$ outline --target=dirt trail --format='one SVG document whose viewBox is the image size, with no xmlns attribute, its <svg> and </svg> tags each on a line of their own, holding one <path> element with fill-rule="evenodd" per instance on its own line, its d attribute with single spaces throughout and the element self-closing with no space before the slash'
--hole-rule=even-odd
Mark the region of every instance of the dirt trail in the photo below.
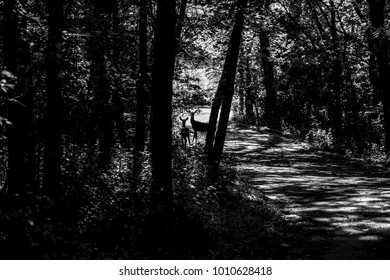
<svg viewBox="0 0 390 280">
<path fill-rule="evenodd" d="M 311 148 L 308 144 L 291 140 L 271 131 L 258 131 L 253 128 L 231 128 L 228 134 L 226 144 L 228 149 L 236 155 L 240 170 L 250 179 L 251 185 L 262 190 L 270 200 L 281 209 L 285 219 L 289 224 L 285 239 L 290 254 L 289 258 L 304 259 L 390 259 L 390 181 L 388 172 L 363 168 L 361 163 L 345 160 L 330 153 L 321 152 Z"/>
</svg>

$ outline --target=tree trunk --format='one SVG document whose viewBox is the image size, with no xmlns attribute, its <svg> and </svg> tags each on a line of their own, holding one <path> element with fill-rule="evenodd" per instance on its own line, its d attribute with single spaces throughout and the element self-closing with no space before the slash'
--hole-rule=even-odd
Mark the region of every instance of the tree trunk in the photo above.
<svg viewBox="0 0 390 280">
<path fill-rule="evenodd" d="M 263 81 L 266 93 L 265 100 L 265 106 L 264 119 L 266 124 L 271 128 L 280 130 L 281 128 L 280 114 L 278 106 L 277 97 L 277 92 L 275 86 L 274 67 L 269 48 L 270 46 L 269 32 L 264 25 L 264 22 L 260 28 L 259 34 L 260 40 L 261 65 L 263 72 Z M 269 1 L 266 1 L 264 5 L 265 5 L 265 9 L 269 9 Z"/>
<path fill-rule="evenodd" d="M 175 54 L 177 55 L 178 53 L 181 40 L 181 36 L 183 25 L 184 27 L 184 23 L 186 12 L 186 11 L 188 0 L 182 0 L 181 2 L 180 9 L 177 21 L 176 28 L 176 37 Z"/>
<path fill-rule="evenodd" d="M 244 66 L 242 61 L 240 61 L 238 65 L 238 70 L 237 83 L 236 88 L 239 99 L 238 110 L 237 114 L 238 112 L 239 117 L 244 117 L 245 113 L 244 107 L 245 105 L 245 94 L 244 90 L 245 84 L 245 71 Z"/>
<path fill-rule="evenodd" d="M 147 110 L 146 102 L 146 98 L 147 90 L 146 92 L 147 80 L 147 63 L 148 59 L 147 36 L 147 26 L 148 0 L 140 0 L 139 5 L 139 18 L 138 22 L 139 42 L 138 52 L 139 58 L 139 75 L 137 83 L 137 93 L 136 122 L 136 126 L 134 138 L 134 148 L 133 171 L 133 177 L 138 178 L 140 173 L 142 169 L 142 153 L 145 148 L 145 136 L 146 132 L 145 126 Z"/>
<path fill-rule="evenodd" d="M 375 50 L 373 37 L 369 28 L 366 33 L 367 39 L 367 43 L 370 54 L 369 57 L 369 74 L 370 80 L 373 90 L 373 101 L 376 105 L 377 104 L 381 101 L 382 95 L 380 85 L 380 79 L 379 74 L 377 70 L 377 64 L 378 66 L 377 59 L 375 54 Z"/>
<path fill-rule="evenodd" d="M 253 87 L 252 82 L 252 75 L 250 67 L 250 62 L 249 57 L 246 57 L 245 61 L 246 67 L 245 92 L 245 117 L 247 122 L 251 125 L 255 124 L 254 105 L 255 99 Z"/>
<path fill-rule="evenodd" d="M 235 21 L 232 32 L 224 65 L 223 71 L 219 83 L 215 98 L 214 99 L 212 105 L 209 122 L 209 127 L 206 138 L 206 150 L 208 154 L 209 169 L 208 171 L 210 179 L 214 180 L 217 178 L 225 140 L 231 106 L 232 99 L 234 92 L 234 86 L 238 59 L 244 23 L 245 18 L 244 14 L 248 1 L 246 0 L 239 0 L 237 4 L 237 11 Z M 221 108 L 220 118 L 218 123 L 218 127 L 214 140 L 214 135 L 216 127 L 219 110 Z"/>
<path fill-rule="evenodd" d="M 60 59 L 61 55 L 62 34 L 63 14 L 63 0 L 50 0 L 48 4 L 49 18 L 48 44 L 47 49 L 47 89 L 46 112 L 45 118 L 46 132 L 46 136 L 44 158 L 44 172 L 43 185 L 44 189 L 54 201 L 58 201 L 61 197 L 62 192 L 60 188 L 60 179 L 61 169 L 60 169 L 62 153 L 61 140 L 61 126 L 62 122 L 61 117 L 61 102 L 62 88 L 61 65 Z"/>
<path fill-rule="evenodd" d="M 388 39 L 385 28 L 385 8 L 386 0 L 369 1 L 369 8 L 371 28 L 371 34 L 373 41 L 373 50 L 376 57 L 378 78 L 377 85 L 373 85 L 374 88 L 378 88 L 381 93 L 384 117 L 385 141 L 385 150 L 388 155 L 390 152 L 390 79 L 389 81 L 390 73 L 388 43 Z M 372 80 L 373 83 L 376 80 Z"/>
<path fill-rule="evenodd" d="M 108 38 L 110 27 L 110 20 L 109 15 L 111 14 L 113 6 L 103 4 L 97 0 L 95 0 L 92 23 L 93 29 L 91 33 L 90 46 L 90 53 L 92 60 L 91 66 L 90 83 L 94 96 L 92 107 L 92 118 L 93 126 L 97 131 L 97 136 L 99 147 L 99 158 L 98 156 L 99 165 L 103 168 L 107 166 L 111 161 L 111 149 L 114 143 L 114 113 L 111 101 L 110 79 L 109 78 L 107 68 L 107 55 L 109 42 Z"/>
<path fill-rule="evenodd" d="M 7 127 L 8 164 L 7 177 L 5 184 L 6 190 L 11 193 L 18 194 L 22 194 L 26 192 L 28 188 L 35 185 L 35 175 L 34 171 L 35 153 L 35 147 L 32 130 L 31 132 L 32 114 L 34 93 L 31 86 L 32 80 L 30 51 L 28 42 L 24 41 L 21 37 L 20 32 L 21 25 L 25 25 L 19 22 L 17 10 L 17 2 L 13 0 L 3 2 L 3 45 L 4 63 L 5 69 L 18 79 L 14 89 L 10 89 L 8 93 L 8 110 L 7 119 L 12 124 Z"/>
<path fill-rule="evenodd" d="M 337 144 L 342 140 L 342 114 L 341 99 L 342 83 L 343 79 L 342 74 L 343 74 L 342 63 L 342 59 L 340 56 L 339 40 L 337 32 L 336 21 L 336 12 L 335 7 L 333 1 L 330 1 L 331 12 L 330 19 L 330 28 L 332 40 L 333 62 L 332 76 L 332 80 L 333 98 L 331 98 L 332 118 L 332 122 L 333 134 Z"/>
<path fill-rule="evenodd" d="M 112 91 L 113 115 L 115 121 L 118 138 L 122 146 L 123 147 L 128 148 L 129 146 L 125 126 L 124 116 L 125 108 L 121 98 L 122 84 L 122 79 L 118 77 L 115 81 L 116 89 Z M 112 4 L 112 25 L 113 35 L 111 40 L 112 52 L 113 56 L 112 63 L 115 67 L 119 64 L 120 60 L 120 53 L 116 47 L 116 43 L 120 38 L 120 27 L 119 29 L 120 22 L 119 13 L 118 0 L 115 0 L 111 2 Z"/>
<path fill-rule="evenodd" d="M 152 173 L 151 196 L 152 203 L 159 211 L 168 212 L 172 210 L 173 204 L 172 175 L 172 92 L 173 94 L 172 82 L 174 70 L 176 37 L 175 32 L 176 17 L 175 8 L 175 0 L 159 0 L 157 8 L 156 25 L 153 56 L 154 60 L 152 74 L 151 101 L 151 137 L 150 141 Z"/>
</svg>

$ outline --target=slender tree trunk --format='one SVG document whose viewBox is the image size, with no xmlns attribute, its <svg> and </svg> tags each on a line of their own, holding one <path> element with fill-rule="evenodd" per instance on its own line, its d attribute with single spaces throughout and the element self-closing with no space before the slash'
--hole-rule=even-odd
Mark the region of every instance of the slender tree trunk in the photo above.
<svg viewBox="0 0 390 280">
<path fill-rule="evenodd" d="M 263 81 L 266 93 L 265 100 L 265 106 L 264 119 L 267 125 L 272 128 L 281 130 L 280 114 L 278 106 L 277 97 L 277 93 L 275 85 L 274 71 L 274 67 L 269 48 L 270 46 L 269 32 L 263 23 L 259 31 L 260 43 L 261 61 L 261 65 L 263 72 Z M 264 3 L 265 9 L 269 9 L 270 4 L 268 0 Z"/>
<path fill-rule="evenodd" d="M 176 26 L 176 38 L 175 52 L 176 56 L 178 53 L 181 40 L 182 29 L 184 25 L 185 18 L 188 0 L 181 0 L 180 10 L 179 13 Z"/>
<path fill-rule="evenodd" d="M 8 164 L 7 177 L 5 185 L 8 192 L 13 193 L 22 194 L 35 184 L 34 161 L 35 163 L 35 146 L 31 131 L 32 113 L 34 93 L 31 86 L 32 80 L 30 51 L 28 42 L 24 41 L 21 37 L 20 30 L 25 25 L 19 21 L 17 10 L 17 1 L 11 0 L 3 3 L 3 45 L 4 63 L 5 69 L 18 79 L 14 89 L 10 89 L 8 93 L 9 98 L 7 114 L 8 121 L 12 124 L 7 127 L 8 157 Z"/>
<path fill-rule="evenodd" d="M 381 93 L 382 97 L 382 102 L 384 117 L 385 141 L 385 150 L 388 155 L 390 152 L 390 78 L 390 65 L 388 36 L 387 36 L 385 28 L 385 8 L 386 0 L 373 0 L 369 2 L 369 9 L 371 28 L 371 34 L 373 41 L 373 48 L 377 63 L 378 85 L 373 85 L 374 88 L 377 87 Z"/>
<path fill-rule="evenodd" d="M 116 89 L 112 91 L 113 115 L 115 121 L 118 138 L 122 146 L 128 148 L 129 146 L 125 126 L 124 116 L 125 108 L 122 101 L 121 95 L 122 83 L 122 79 L 115 79 Z M 119 13 L 118 0 L 115 0 L 111 2 L 112 4 L 112 25 L 113 35 L 111 40 L 112 52 L 113 56 L 112 58 L 112 62 L 115 67 L 119 64 L 120 60 L 120 53 L 116 47 L 116 43 L 120 38 L 120 24 Z"/>
<path fill-rule="evenodd" d="M 350 101 L 346 105 L 345 112 L 346 110 L 346 116 L 349 117 L 348 122 L 346 119 L 345 123 L 350 125 L 350 128 L 353 134 L 354 138 L 353 140 L 357 143 L 357 150 L 360 155 L 364 149 L 364 143 L 363 139 L 364 139 L 363 135 L 364 133 L 359 125 L 358 95 L 355 86 L 353 78 L 353 71 L 350 66 L 347 55 L 344 52 L 343 57 L 343 63 L 345 66 L 345 74 L 347 75 L 347 79 L 349 86 L 349 90 L 346 94 L 350 95 L 346 98 Z"/>
<path fill-rule="evenodd" d="M 120 93 L 117 88 L 116 90 L 112 92 L 113 113 L 113 117 L 115 121 L 118 138 L 120 142 L 122 147 L 129 147 L 125 126 L 124 114 L 125 110 L 123 102 Z M 122 81 L 117 81 L 120 82 Z"/>
<path fill-rule="evenodd" d="M 252 82 L 252 73 L 251 73 L 249 57 L 246 57 L 245 62 L 246 71 L 245 88 L 245 112 L 246 120 L 252 125 L 255 123 L 254 106 L 255 99 Z"/>
<path fill-rule="evenodd" d="M 245 115 L 244 112 L 244 107 L 245 103 L 244 92 L 243 82 L 241 79 L 240 84 L 238 87 L 239 104 L 238 113 L 240 117 L 243 117 Z"/>
<path fill-rule="evenodd" d="M 134 139 L 134 150 L 133 173 L 134 178 L 138 178 L 140 173 L 142 169 L 142 153 L 145 148 L 145 136 L 146 132 L 145 126 L 147 110 L 146 102 L 146 98 L 147 74 L 148 50 L 147 45 L 147 26 L 148 0 L 140 0 L 139 5 L 139 18 L 138 22 L 139 42 L 138 52 L 139 60 L 139 75 L 137 83 L 137 96 L 136 119 L 136 127 Z"/>
<path fill-rule="evenodd" d="M 244 117 L 245 116 L 245 112 L 244 108 L 245 104 L 245 94 L 244 90 L 245 84 L 245 73 L 244 64 L 242 60 L 240 60 L 237 67 L 238 67 L 237 72 L 238 70 L 237 83 L 236 88 L 239 99 L 238 110 L 238 114 L 240 117 Z"/>
<path fill-rule="evenodd" d="M 152 204 L 158 208 L 163 212 L 170 212 L 173 206 L 172 173 L 172 95 L 173 92 L 172 83 L 174 70 L 175 56 L 176 35 L 175 31 L 176 25 L 175 0 L 158 0 L 153 56 L 154 60 L 152 74 L 151 101 L 151 137 L 150 141 L 152 172 L 151 197 Z"/>
<path fill-rule="evenodd" d="M 332 120 L 333 134 L 336 140 L 336 144 L 340 142 L 342 138 L 342 109 L 341 104 L 342 78 L 343 71 L 342 66 L 342 59 L 340 56 L 339 38 L 338 37 L 336 23 L 336 9 L 333 1 L 330 1 L 331 12 L 330 19 L 330 28 L 332 40 L 333 62 L 332 77 L 332 81 L 333 97 L 331 101 L 332 115 Z"/>
<path fill-rule="evenodd" d="M 373 90 L 373 101 L 376 105 L 377 104 L 381 101 L 382 95 L 380 85 L 380 78 L 379 74 L 377 70 L 377 64 L 378 66 L 377 59 L 375 53 L 374 40 L 370 29 L 368 29 L 366 33 L 367 39 L 368 48 L 370 52 L 369 59 L 369 74 L 370 80 Z"/>
<path fill-rule="evenodd" d="M 239 0 L 237 4 L 237 12 L 229 44 L 222 74 L 212 106 L 210 115 L 209 126 L 206 138 L 206 150 L 208 154 L 209 169 L 208 171 L 210 179 L 214 180 L 217 178 L 225 140 L 230 112 L 232 99 L 234 92 L 234 86 L 238 60 L 241 41 L 245 17 L 245 11 L 248 1 L 246 0 Z M 221 108 L 220 118 L 218 123 L 218 127 L 214 140 L 214 136 L 219 110 Z"/>
<path fill-rule="evenodd" d="M 55 202 L 60 200 L 62 192 L 60 185 L 60 179 L 61 169 L 60 169 L 62 153 L 61 140 L 61 113 L 62 107 L 61 102 L 62 88 L 61 65 L 60 59 L 61 55 L 62 35 L 63 13 L 63 0 L 50 0 L 48 4 L 49 18 L 48 44 L 47 49 L 47 88 L 46 111 L 45 119 L 46 131 L 46 136 L 44 156 L 44 172 L 43 185 L 44 189 Z"/>
<path fill-rule="evenodd" d="M 91 87 L 94 93 L 94 98 L 92 108 L 92 118 L 97 131 L 97 135 L 99 147 L 99 165 L 103 168 L 107 166 L 111 161 L 111 149 L 114 143 L 114 114 L 111 97 L 110 82 L 107 69 L 107 56 L 109 43 L 108 38 L 111 23 L 110 16 L 112 12 L 112 6 L 107 3 L 105 3 L 95 0 L 92 23 L 93 29 L 91 33 L 90 46 L 90 53 L 92 58 L 91 69 Z"/>
</svg>

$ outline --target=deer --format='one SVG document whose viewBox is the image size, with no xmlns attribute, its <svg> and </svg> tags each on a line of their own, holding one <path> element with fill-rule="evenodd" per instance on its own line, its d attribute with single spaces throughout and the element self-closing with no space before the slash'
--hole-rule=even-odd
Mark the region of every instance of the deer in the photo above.
<svg viewBox="0 0 390 280">
<path fill-rule="evenodd" d="M 181 126 L 180 132 L 182 143 L 182 145 L 185 147 L 188 139 L 189 146 L 191 144 L 190 141 L 190 131 L 188 127 L 186 127 L 186 122 L 188 119 L 188 117 L 184 118 L 181 116 L 180 115 L 180 119 L 182 123 L 182 128 Z"/>
<path fill-rule="evenodd" d="M 207 132 L 209 124 L 207 123 L 200 122 L 196 120 L 195 119 L 194 117 L 195 113 L 200 113 L 200 111 L 198 108 L 197 110 L 193 110 L 189 111 L 191 117 L 190 121 L 193 129 L 194 130 L 194 134 L 193 141 L 195 141 L 196 144 L 197 142 L 197 132 Z"/>
</svg>

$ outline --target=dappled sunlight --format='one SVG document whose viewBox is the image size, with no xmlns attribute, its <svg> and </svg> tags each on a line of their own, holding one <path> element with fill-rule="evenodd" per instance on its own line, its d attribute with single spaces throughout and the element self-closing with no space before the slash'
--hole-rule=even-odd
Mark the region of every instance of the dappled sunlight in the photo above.
<svg viewBox="0 0 390 280">
<path fill-rule="evenodd" d="M 307 143 L 296 143 L 278 134 L 259 132 L 253 130 L 233 128 L 227 139 L 227 148 L 235 154 L 241 172 L 248 175 L 251 185 L 263 192 L 270 201 L 280 207 L 286 221 L 296 224 L 313 231 L 312 241 L 323 239 L 323 236 L 328 236 L 327 241 L 332 240 L 332 246 L 342 246 L 337 240 L 347 241 L 348 246 L 367 246 L 363 243 L 381 240 L 390 234 L 390 192 L 390 180 L 388 174 L 376 173 L 354 165 L 350 162 L 343 164 L 332 154 L 314 150 Z"/>
</svg>

